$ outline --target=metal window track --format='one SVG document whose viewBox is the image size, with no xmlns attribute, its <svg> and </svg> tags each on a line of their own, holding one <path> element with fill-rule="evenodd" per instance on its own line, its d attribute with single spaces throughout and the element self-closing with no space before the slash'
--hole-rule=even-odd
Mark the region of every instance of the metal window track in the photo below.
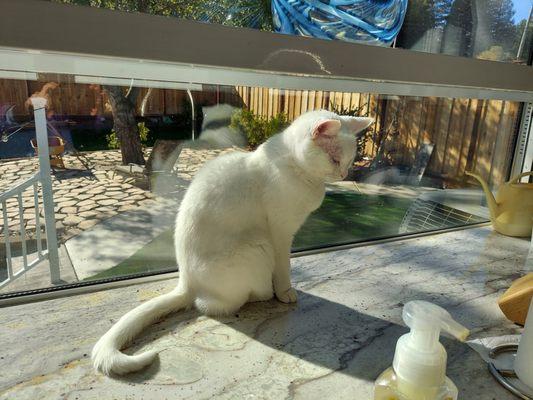
<svg viewBox="0 0 533 400">
<path fill-rule="evenodd" d="M 40 301 L 44 301 L 122 287 L 156 281 L 171 279 L 179 277 L 179 271 L 173 268 L 168 270 L 152 272 L 147 272 L 131 275 L 85 282 L 81 282 L 26 291 L 0 294 L 0 308 Z M 372 245 L 395 242 L 451 232 L 488 226 L 488 222 L 464 225 L 463 226 L 416 233 L 399 236 L 376 239 L 369 241 L 342 244 L 329 246 L 320 248 L 297 250 L 291 254 L 291 258 L 296 258 L 329 252 L 345 250 Z"/>
</svg>

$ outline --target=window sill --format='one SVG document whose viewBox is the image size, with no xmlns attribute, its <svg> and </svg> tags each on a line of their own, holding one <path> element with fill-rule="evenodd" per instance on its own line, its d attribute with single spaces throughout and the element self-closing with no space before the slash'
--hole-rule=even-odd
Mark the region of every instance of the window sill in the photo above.
<svg viewBox="0 0 533 400">
<path fill-rule="evenodd" d="M 500 236 L 487 227 L 482 227 L 340 251 L 298 257 L 293 260 L 293 279 L 299 294 L 299 302 L 292 306 L 273 301 L 247 305 L 238 315 L 217 319 L 200 317 L 193 311 L 179 313 L 150 328 L 128 351 L 136 351 L 146 346 L 160 351 L 160 360 L 144 371 L 119 380 L 104 378 L 93 371 L 89 358 L 92 345 L 120 316 L 141 302 L 166 291 L 175 285 L 175 279 L 147 283 L 43 302 L 4 308 L 0 336 L 3 347 L 3 377 L 0 394 L 8 398 L 55 398 L 72 395 L 78 398 L 121 397 L 151 398 L 157 396 L 208 398 L 223 396 L 242 398 L 252 393 L 260 398 L 313 397 L 318 393 L 335 391 L 337 399 L 371 398 L 372 384 L 377 375 L 391 363 L 396 339 L 406 330 L 401 327 L 401 304 L 413 299 L 425 299 L 442 305 L 480 337 L 514 332 L 515 328 L 503 318 L 496 304 L 497 297 L 523 269 L 530 241 Z M 480 358 L 464 344 L 448 341 L 449 373 L 464 398 L 514 398 L 492 379 Z"/>
</svg>

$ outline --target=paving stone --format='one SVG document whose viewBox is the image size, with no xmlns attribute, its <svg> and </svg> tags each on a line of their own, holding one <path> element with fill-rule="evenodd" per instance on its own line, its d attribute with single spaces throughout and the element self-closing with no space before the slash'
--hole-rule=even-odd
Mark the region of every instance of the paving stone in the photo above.
<svg viewBox="0 0 533 400">
<path fill-rule="evenodd" d="M 88 200 L 83 200 L 77 203 L 77 205 L 81 207 L 82 206 L 86 206 L 92 204 L 96 203 L 95 202 L 94 199 L 86 199 Z"/>
<path fill-rule="evenodd" d="M 126 193 L 122 190 L 111 190 L 104 193 L 108 196 L 113 197 L 117 195 L 125 195 Z"/>
<path fill-rule="evenodd" d="M 97 206 L 98 208 L 98 204 L 94 202 L 90 203 L 92 204 L 89 204 L 78 207 L 78 211 L 81 212 L 91 210 L 96 208 Z"/>
<path fill-rule="evenodd" d="M 83 221 L 78 224 L 78 228 L 84 230 L 88 229 L 92 227 L 98 223 L 99 221 L 95 219 L 89 219 Z"/>
<path fill-rule="evenodd" d="M 98 212 L 94 211 L 83 211 L 78 213 L 77 216 L 84 218 L 90 218 L 94 217 L 98 215 Z"/>
<path fill-rule="evenodd" d="M 105 192 L 105 188 L 101 187 L 95 187 L 97 188 L 92 188 L 87 191 L 87 194 L 96 195 Z"/>
<path fill-rule="evenodd" d="M 100 213 L 105 213 L 113 211 L 113 209 L 108 207 L 102 206 L 95 209 L 95 210 L 99 212 Z"/>
<path fill-rule="evenodd" d="M 81 229 L 75 228 L 71 228 L 73 229 L 69 229 L 67 234 L 69 238 L 77 235 L 83 232 Z"/>
<path fill-rule="evenodd" d="M 143 194 L 135 194 L 137 195 L 129 196 L 128 199 L 131 200 L 142 200 L 146 199 L 146 196 Z"/>
<path fill-rule="evenodd" d="M 70 200 L 68 201 L 60 201 L 59 200 L 58 205 L 60 208 L 73 206 L 74 205 L 78 203 L 76 200 Z"/>
<path fill-rule="evenodd" d="M 124 199 L 130 196 L 126 193 L 121 193 L 119 194 L 110 195 L 110 199 L 111 198 L 119 200 Z"/>
<path fill-rule="evenodd" d="M 18 219 L 14 220 L 8 221 L 8 227 L 11 228 L 17 226 L 19 226 L 20 223 Z"/>
<path fill-rule="evenodd" d="M 115 199 L 104 199 L 106 200 L 101 200 L 97 201 L 98 204 L 103 206 L 107 206 L 115 204 L 119 202 L 119 200 Z"/>
<path fill-rule="evenodd" d="M 76 214 L 77 212 L 77 207 L 65 207 L 60 209 L 61 213 L 70 214 Z"/>
<path fill-rule="evenodd" d="M 78 224 L 82 222 L 83 220 L 83 218 L 71 215 L 72 216 L 68 216 L 63 219 L 62 223 L 67 226 L 73 226 Z"/>
</svg>

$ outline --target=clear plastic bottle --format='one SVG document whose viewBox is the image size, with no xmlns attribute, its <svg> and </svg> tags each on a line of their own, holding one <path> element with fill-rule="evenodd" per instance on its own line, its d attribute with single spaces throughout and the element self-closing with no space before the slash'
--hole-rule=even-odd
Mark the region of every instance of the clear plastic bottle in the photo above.
<svg viewBox="0 0 533 400">
<path fill-rule="evenodd" d="M 440 331 L 444 330 L 463 342 L 470 332 L 464 327 L 453 320 L 449 313 L 440 307 L 428 302 L 420 301 L 413 301 L 406 304 L 403 311 L 403 318 L 405 322 L 411 329 L 409 333 L 401 337 L 398 341 L 392 367 L 384 371 L 376 380 L 374 390 L 374 400 L 456 400 L 458 396 L 458 390 L 454 383 L 445 375 L 447 355 L 445 350 L 439 341 Z"/>
</svg>

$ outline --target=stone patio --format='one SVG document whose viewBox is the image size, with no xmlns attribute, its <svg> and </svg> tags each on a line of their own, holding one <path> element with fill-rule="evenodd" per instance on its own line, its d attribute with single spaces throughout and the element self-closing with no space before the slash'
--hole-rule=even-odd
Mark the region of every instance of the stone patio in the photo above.
<svg viewBox="0 0 533 400">
<path fill-rule="evenodd" d="M 86 152 L 64 156 L 66 170 L 55 170 L 52 175 L 55 207 L 55 216 L 59 242 L 65 245 L 68 263 L 67 274 L 62 264 L 62 277 L 69 283 L 87 278 L 90 271 L 110 268 L 131 255 L 173 224 L 174 218 L 180 199 L 195 174 L 206 161 L 233 149 L 216 150 L 183 148 L 170 173 L 159 176 L 148 185 L 148 180 L 114 171 L 121 162 L 120 150 Z M 37 157 L 0 161 L 0 193 L 31 177 L 38 169 Z M 31 289 L 47 286 L 48 267 L 46 263 L 37 267 L 4 288 L 0 292 Z M 28 188 L 22 195 L 25 233 L 31 259 L 35 241 L 36 225 L 33 188 Z M 10 198 L 6 203 L 10 236 L 16 259 L 20 254 L 20 230 L 19 207 L 17 198 Z M 41 199 L 39 199 L 41 231 L 45 228 Z M 3 236 L 3 226 L 0 226 L 0 237 Z M 151 148 L 144 154 L 148 158 Z M 106 257 L 106 248 L 110 254 Z"/>
<path fill-rule="evenodd" d="M 64 156 L 66 170 L 55 170 L 52 176 L 55 205 L 56 226 L 60 241 L 64 242 L 69 238 L 120 212 L 132 209 L 153 201 L 153 196 L 150 192 L 137 187 L 118 175 L 113 174 L 114 166 L 121 164 L 120 151 L 101 151 L 82 153 L 77 156 L 71 155 Z M 7 189 L 28 178 L 38 171 L 38 158 L 27 158 L 0 162 L 0 188 Z M 28 189 L 23 193 L 24 223 L 28 237 L 32 237 L 36 231 L 33 194 L 33 189 Z M 12 198 L 7 203 L 7 212 L 9 219 L 10 234 L 18 236 L 20 222 L 16 198 Z M 45 221 L 41 218 L 41 225 Z M 0 230 L 3 233 L 3 226 Z"/>
<path fill-rule="evenodd" d="M 52 176 L 54 193 L 56 226 L 60 241 L 64 242 L 70 238 L 119 213 L 152 204 L 155 196 L 148 190 L 136 186 L 134 178 L 129 178 L 115 172 L 115 167 L 121 164 L 120 150 L 81 152 L 77 155 L 64 155 L 66 170 L 55 170 Z M 184 148 L 173 170 L 175 181 L 186 187 L 194 175 L 205 162 L 228 150 L 203 150 Z M 0 191 L 6 190 L 27 179 L 38 171 L 38 159 L 33 157 L 13 160 L 0 161 Z M 34 237 L 36 226 L 34 209 L 33 190 L 29 189 L 23 193 L 24 223 L 27 237 Z M 6 202 L 11 239 L 18 237 L 20 224 L 17 199 L 11 198 Z M 3 226 L 0 226 L 0 235 L 3 235 Z M 150 149 L 145 153 L 148 158 Z M 45 224 L 42 217 L 41 225 Z M 42 198 L 38 201 L 42 205 Z"/>
</svg>

